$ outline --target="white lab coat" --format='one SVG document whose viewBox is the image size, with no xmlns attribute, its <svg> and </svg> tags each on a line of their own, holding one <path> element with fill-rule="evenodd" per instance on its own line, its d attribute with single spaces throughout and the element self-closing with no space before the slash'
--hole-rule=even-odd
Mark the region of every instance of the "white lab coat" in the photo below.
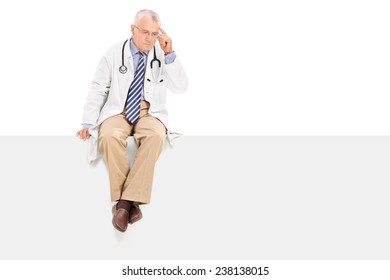
<svg viewBox="0 0 390 280">
<path fill-rule="evenodd" d="M 109 117 L 119 114 L 123 111 L 127 97 L 129 87 L 134 77 L 134 72 L 133 59 L 129 45 L 130 40 L 128 40 L 124 49 L 124 64 L 129 70 L 124 74 L 119 73 L 119 69 L 122 64 L 122 50 L 123 42 L 114 45 L 108 49 L 99 62 L 84 108 L 83 119 L 82 123 L 94 125 L 89 130 L 91 136 L 88 142 L 88 161 L 91 163 L 99 157 L 98 146 L 98 134 L 100 124 Z M 167 129 L 167 139 L 171 143 L 179 134 L 170 131 L 168 124 L 168 113 L 166 107 L 166 98 L 167 88 L 170 92 L 177 93 L 183 93 L 188 87 L 188 79 L 178 57 L 170 64 L 165 64 L 165 59 L 164 54 L 157 41 L 156 46 L 156 57 L 161 61 L 160 69 L 157 62 L 154 62 L 152 70 L 150 63 L 153 58 L 153 47 L 149 52 L 145 75 L 144 94 L 144 99 L 150 103 L 149 114 L 157 118 L 164 124 Z"/>
</svg>

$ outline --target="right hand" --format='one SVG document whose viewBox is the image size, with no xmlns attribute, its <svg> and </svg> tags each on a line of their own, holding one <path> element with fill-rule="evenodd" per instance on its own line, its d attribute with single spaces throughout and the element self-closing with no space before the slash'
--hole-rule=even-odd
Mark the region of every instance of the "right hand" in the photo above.
<svg viewBox="0 0 390 280">
<path fill-rule="evenodd" d="M 78 131 L 77 130 L 76 137 L 79 137 L 80 139 L 81 140 L 86 141 L 84 140 L 88 140 L 90 136 L 89 131 L 89 129 L 88 128 L 84 128 L 82 129 Z"/>
</svg>

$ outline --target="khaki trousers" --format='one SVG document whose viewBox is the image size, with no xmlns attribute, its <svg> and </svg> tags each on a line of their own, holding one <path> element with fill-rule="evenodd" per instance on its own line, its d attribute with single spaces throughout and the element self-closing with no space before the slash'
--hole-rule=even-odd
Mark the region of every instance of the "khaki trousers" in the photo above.
<svg viewBox="0 0 390 280">
<path fill-rule="evenodd" d="M 114 201 L 121 199 L 133 201 L 139 204 L 146 204 L 150 202 L 153 178 L 155 164 L 162 151 L 166 134 L 166 129 L 162 122 L 156 118 L 148 114 L 149 103 L 141 100 L 140 120 L 133 126 L 126 118 L 124 113 L 108 118 L 101 124 L 99 134 L 99 150 L 102 155 L 108 170 L 110 183 L 111 200 Z M 133 135 L 137 144 L 138 148 L 133 165 L 130 170 L 126 149 L 127 147 L 127 137 Z"/>
</svg>

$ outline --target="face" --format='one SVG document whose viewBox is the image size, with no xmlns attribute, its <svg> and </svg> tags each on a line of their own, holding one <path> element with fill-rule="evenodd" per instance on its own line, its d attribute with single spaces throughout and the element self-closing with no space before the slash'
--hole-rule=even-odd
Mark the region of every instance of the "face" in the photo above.
<svg viewBox="0 0 390 280">
<path fill-rule="evenodd" d="M 141 20 L 139 24 L 140 25 L 133 25 L 131 26 L 131 30 L 133 37 L 133 42 L 138 49 L 143 52 L 147 52 L 152 49 L 155 43 L 159 33 L 160 25 L 152 20 L 152 19 L 146 16 L 144 16 Z"/>
</svg>

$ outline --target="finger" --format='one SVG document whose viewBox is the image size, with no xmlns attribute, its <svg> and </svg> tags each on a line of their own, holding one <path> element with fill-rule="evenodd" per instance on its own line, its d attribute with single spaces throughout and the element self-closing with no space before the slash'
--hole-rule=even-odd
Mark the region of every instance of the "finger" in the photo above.
<svg viewBox="0 0 390 280">
<path fill-rule="evenodd" d="M 159 41 L 161 42 L 170 43 L 171 42 L 171 38 L 170 37 L 166 35 L 163 35 L 159 37 Z"/>
<path fill-rule="evenodd" d="M 89 133 L 88 129 L 84 129 L 83 132 L 83 139 L 87 139 L 87 138 L 89 134 Z"/>
<path fill-rule="evenodd" d="M 167 35 L 165 34 L 163 34 L 159 36 L 158 39 L 166 39 L 167 37 Z"/>
<path fill-rule="evenodd" d="M 162 35 L 166 35 L 166 32 L 160 27 L 159 29 L 162 34 Z"/>
<path fill-rule="evenodd" d="M 159 42 L 161 46 L 161 47 L 165 47 L 167 45 L 167 41 L 166 38 L 162 38 L 160 39 L 159 37 Z"/>
</svg>

